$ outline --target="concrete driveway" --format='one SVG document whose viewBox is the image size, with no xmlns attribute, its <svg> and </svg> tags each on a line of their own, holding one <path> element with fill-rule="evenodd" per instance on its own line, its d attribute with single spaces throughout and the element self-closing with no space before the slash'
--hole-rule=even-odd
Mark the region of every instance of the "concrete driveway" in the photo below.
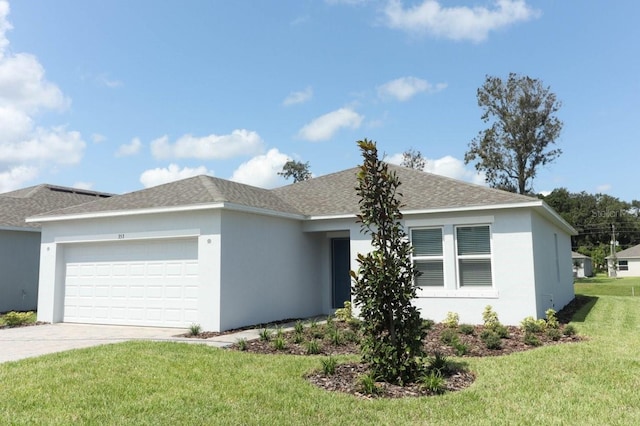
<svg viewBox="0 0 640 426">
<path fill-rule="evenodd" d="M 121 326 L 58 323 L 35 326 L 0 329 L 0 363 L 57 352 L 131 340 L 178 341 L 189 341 L 196 343 L 193 339 L 175 338 L 176 335 L 185 333 L 187 329 Z"/>
</svg>

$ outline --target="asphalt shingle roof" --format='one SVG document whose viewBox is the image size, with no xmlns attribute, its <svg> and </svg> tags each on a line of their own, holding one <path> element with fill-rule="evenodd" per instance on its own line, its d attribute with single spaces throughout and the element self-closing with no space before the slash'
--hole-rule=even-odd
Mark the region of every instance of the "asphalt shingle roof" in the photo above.
<svg viewBox="0 0 640 426">
<path fill-rule="evenodd" d="M 26 223 L 25 218 L 65 207 L 89 202 L 111 196 L 112 194 L 77 189 L 45 184 L 34 186 L 10 192 L 0 194 L 0 227 L 21 228 L 40 228 L 40 224 L 36 223 Z"/>
<path fill-rule="evenodd" d="M 202 175 L 130 193 L 62 209 L 45 215 L 72 215 L 195 205 L 223 202 L 278 212 L 310 216 L 359 214 L 359 199 L 356 192 L 358 167 L 269 190 L 255 187 L 218 178 Z M 513 204 L 530 202 L 537 199 L 468 183 L 441 176 L 389 164 L 390 169 L 397 174 L 401 182 L 399 190 L 403 195 L 404 210 L 420 210 Z"/>
<path fill-rule="evenodd" d="M 616 257 L 619 259 L 628 258 L 640 258 L 640 244 L 639 244 L 616 253 Z M 608 256 L 606 258 L 608 259 L 612 256 Z"/>
</svg>

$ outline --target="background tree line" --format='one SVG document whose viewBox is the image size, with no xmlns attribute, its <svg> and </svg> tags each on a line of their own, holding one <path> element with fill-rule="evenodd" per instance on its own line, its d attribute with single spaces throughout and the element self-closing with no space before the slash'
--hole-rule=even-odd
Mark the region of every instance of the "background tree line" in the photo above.
<svg viewBox="0 0 640 426">
<path fill-rule="evenodd" d="M 559 214 L 580 233 L 572 238 L 572 246 L 573 250 L 591 257 L 597 269 L 603 269 L 605 265 L 604 257 L 609 256 L 613 230 L 615 226 L 615 238 L 618 242 L 617 251 L 621 250 L 640 244 L 640 201 L 634 200 L 627 202 L 606 194 L 590 194 L 584 191 L 577 193 L 571 193 L 565 188 L 557 188 L 547 196 L 537 195 L 542 199 Z"/>
</svg>

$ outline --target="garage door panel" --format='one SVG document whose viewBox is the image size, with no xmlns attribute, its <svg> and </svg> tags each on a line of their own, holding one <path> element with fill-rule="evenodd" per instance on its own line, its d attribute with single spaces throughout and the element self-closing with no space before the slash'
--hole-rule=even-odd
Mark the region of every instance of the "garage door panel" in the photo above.
<svg viewBox="0 0 640 426">
<path fill-rule="evenodd" d="M 111 243 L 101 243 L 69 246 L 65 248 L 66 271 L 65 288 L 65 305 L 64 322 L 75 322 L 181 327 L 186 327 L 197 320 L 197 304 L 199 281 L 196 239 Z"/>
</svg>

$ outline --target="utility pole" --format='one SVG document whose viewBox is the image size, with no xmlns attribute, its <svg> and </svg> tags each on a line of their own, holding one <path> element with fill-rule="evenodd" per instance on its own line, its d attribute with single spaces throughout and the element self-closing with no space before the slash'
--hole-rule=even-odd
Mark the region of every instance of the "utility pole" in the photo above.
<svg viewBox="0 0 640 426">
<path fill-rule="evenodd" d="M 617 269 L 618 267 L 617 262 L 615 244 L 616 246 L 615 228 L 615 224 L 612 223 L 611 249 L 611 255 L 610 253 L 611 262 L 610 273 L 610 277 L 617 277 Z"/>
</svg>

